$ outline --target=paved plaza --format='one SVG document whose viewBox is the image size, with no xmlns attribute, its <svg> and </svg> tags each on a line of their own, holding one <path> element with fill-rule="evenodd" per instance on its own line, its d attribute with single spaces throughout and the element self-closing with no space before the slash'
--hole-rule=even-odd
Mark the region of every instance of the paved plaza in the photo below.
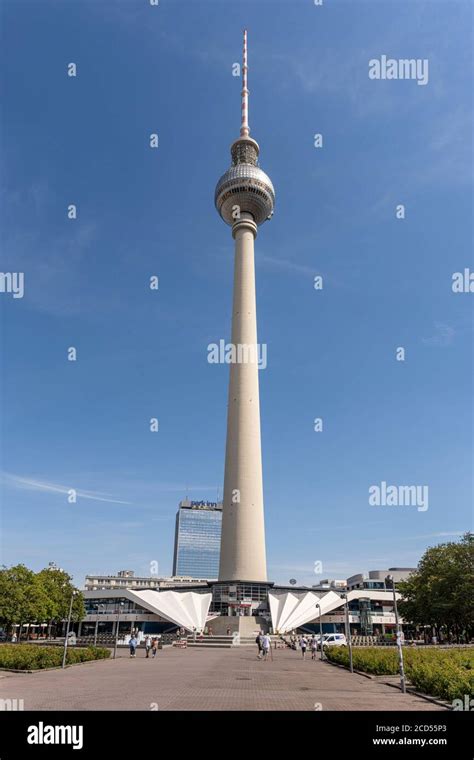
<svg viewBox="0 0 474 760">
<path fill-rule="evenodd" d="M 81 664 L 62 670 L 53 670 L 27 674 L 0 673 L 0 698 L 23 699 L 25 710 L 239 710 L 312 711 L 316 709 L 329 710 L 445 710 L 440 706 L 410 694 L 403 695 L 399 690 L 384 683 L 382 678 L 368 678 L 319 661 L 303 660 L 300 653 L 289 650 L 273 651 L 273 661 L 258 661 L 254 647 L 236 647 L 227 649 L 208 648 L 168 649 L 159 652 L 154 660 L 145 658 L 144 651 L 140 650 L 135 659 L 130 659 L 126 650 L 120 650 L 118 659 Z"/>
</svg>

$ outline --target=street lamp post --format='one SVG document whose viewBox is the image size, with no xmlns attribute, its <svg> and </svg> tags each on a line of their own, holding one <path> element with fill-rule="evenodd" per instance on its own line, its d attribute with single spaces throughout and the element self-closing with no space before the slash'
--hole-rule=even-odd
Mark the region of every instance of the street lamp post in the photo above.
<svg viewBox="0 0 474 760">
<path fill-rule="evenodd" d="M 320 640 L 320 657 L 321 661 L 324 661 L 323 642 L 322 626 L 321 605 L 318 603 L 315 604 L 316 608 L 318 608 L 319 612 L 319 618 Z"/>
<path fill-rule="evenodd" d="M 72 611 L 74 597 L 75 597 L 78 591 L 74 590 L 71 595 L 69 611 L 67 623 L 66 634 L 64 643 L 64 647 L 62 664 L 62 668 L 65 668 L 67 652 L 68 640 Z"/>
<path fill-rule="evenodd" d="M 341 596 L 345 601 L 345 623 L 346 639 L 348 644 L 349 656 L 349 668 L 351 673 L 353 673 L 353 662 L 352 645 L 350 629 L 349 618 L 349 614 L 347 594 L 342 594 Z"/>
<path fill-rule="evenodd" d="M 118 604 L 120 605 L 119 606 L 117 612 L 116 631 L 114 648 L 113 659 L 117 658 L 116 657 L 118 641 L 119 626 L 120 620 L 120 609 L 124 607 L 124 603 L 123 601 Z"/>
<path fill-rule="evenodd" d="M 398 614 L 394 579 L 392 575 L 388 575 L 385 580 L 387 585 L 387 581 L 392 585 L 394 609 L 396 628 L 396 635 L 398 654 L 399 661 L 400 683 L 402 693 L 406 693 L 406 688 L 404 668 L 404 664 L 402 646 L 401 633 Z"/>
</svg>

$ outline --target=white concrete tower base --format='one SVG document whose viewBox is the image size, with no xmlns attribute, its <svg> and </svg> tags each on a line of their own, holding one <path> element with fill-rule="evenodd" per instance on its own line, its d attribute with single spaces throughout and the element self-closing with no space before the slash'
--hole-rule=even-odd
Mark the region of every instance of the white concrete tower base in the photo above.
<svg viewBox="0 0 474 760">
<path fill-rule="evenodd" d="M 235 244 L 232 337 L 236 361 L 230 365 L 223 512 L 219 580 L 267 581 L 264 523 L 260 423 L 255 276 L 254 242 L 257 232 L 257 227 L 251 214 L 243 212 L 232 228 Z M 240 345 L 249 349 L 247 355 L 244 349 L 239 363 L 238 350 Z"/>
</svg>

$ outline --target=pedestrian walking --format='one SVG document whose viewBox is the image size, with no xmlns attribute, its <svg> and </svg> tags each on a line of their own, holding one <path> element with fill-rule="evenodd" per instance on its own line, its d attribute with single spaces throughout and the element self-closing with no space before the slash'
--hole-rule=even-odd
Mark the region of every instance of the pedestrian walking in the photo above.
<svg viewBox="0 0 474 760">
<path fill-rule="evenodd" d="M 305 659 L 307 646 L 307 640 L 305 636 L 302 636 L 300 640 L 300 646 L 302 654 L 302 658 Z"/>
<path fill-rule="evenodd" d="M 257 655 L 258 659 L 261 659 L 262 655 L 262 634 L 260 630 L 255 640 L 258 648 L 258 652 Z"/>
<path fill-rule="evenodd" d="M 146 658 L 149 658 L 149 655 L 151 647 L 151 640 L 150 636 L 147 635 L 145 638 L 145 646 Z"/>
<path fill-rule="evenodd" d="M 315 634 L 313 634 L 310 644 L 311 652 L 311 656 L 312 660 L 316 660 L 317 650 L 317 639 Z"/>
<path fill-rule="evenodd" d="M 136 657 L 136 648 L 138 644 L 138 642 L 135 636 L 133 634 L 129 641 L 130 657 Z"/>
<path fill-rule="evenodd" d="M 271 640 L 269 635 L 268 634 L 264 634 L 262 638 L 262 654 L 263 660 L 266 660 L 269 653 L 271 649 Z"/>
<path fill-rule="evenodd" d="M 157 637 L 154 637 L 151 642 L 152 659 L 153 658 L 155 658 L 157 652 L 158 646 L 158 641 Z"/>
</svg>

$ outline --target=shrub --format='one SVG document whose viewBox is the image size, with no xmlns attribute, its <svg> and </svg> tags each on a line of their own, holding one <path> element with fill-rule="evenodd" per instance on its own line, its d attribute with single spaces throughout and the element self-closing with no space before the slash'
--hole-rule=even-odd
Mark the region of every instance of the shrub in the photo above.
<svg viewBox="0 0 474 760">
<path fill-rule="evenodd" d="M 0 645 L 0 668 L 5 668 L 23 670 L 34 670 L 62 666 L 63 648 L 59 646 L 11 644 Z M 74 648 L 68 647 L 66 660 L 66 664 L 70 664 L 107 658 L 111 655 L 109 649 L 91 646 L 86 648 Z"/>
<path fill-rule="evenodd" d="M 421 691 L 450 701 L 457 698 L 463 699 L 465 695 L 474 695 L 474 675 L 471 670 L 461 667 L 455 662 L 442 661 L 437 663 L 431 662 L 412 663 L 407 666 L 407 676 L 412 684 Z"/>
<path fill-rule="evenodd" d="M 456 698 L 462 698 L 466 695 L 474 697 L 474 648 L 458 649 L 407 649 L 403 648 L 405 672 L 408 680 L 415 688 L 425 693 L 451 701 Z M 394 675 L 399 672 L 398 653 L 395 647 L 390 649 L 371 647 L 353 648 L 353 663 L 354 669 L 377 675 Z M 325 651 L 329 660 L 345 666 L 349 666 L 349 652 L 347 647 L 326 647 Z"/>
</svg>

